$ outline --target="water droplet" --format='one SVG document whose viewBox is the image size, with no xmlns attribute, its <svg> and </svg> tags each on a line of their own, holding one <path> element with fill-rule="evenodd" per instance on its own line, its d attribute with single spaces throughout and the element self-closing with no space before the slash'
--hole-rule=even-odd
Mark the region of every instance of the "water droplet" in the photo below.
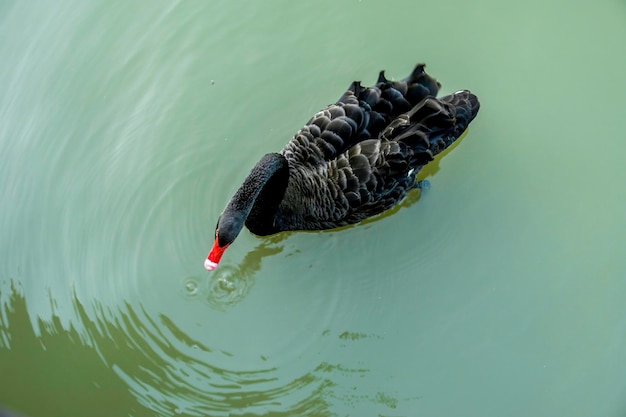
<svg viewBox="0 0 626 417">
<path fill-rule="evenodd" d="M 195 296 L 199 291 L 199 282 L 198 278 L 194 277 L 190 277 L 186 279 L 185 280 L 185 286 L 186 294 L 189 296 Z"/>
<path fill-rule="evenodd" d="M 253 280 L 243 274 L 237 268 L 226 266 L 222 266 L 217 273 L 211 275 L 211 279 L 209 283 L 209 293 L 208 300 L 210 304 L 221 309 L 227 306 L 233 305 L 244 299 L 253 283 Z"/>
<path fill-rule="evenodd" d="M 225 291 L 230 292 L 235 291 L 236 287 L 235 283 L 229 280 L 225 277 L 223 277 L 218 279 L 218 281 L 220 288 L 221 289 Z"/>
</svg>

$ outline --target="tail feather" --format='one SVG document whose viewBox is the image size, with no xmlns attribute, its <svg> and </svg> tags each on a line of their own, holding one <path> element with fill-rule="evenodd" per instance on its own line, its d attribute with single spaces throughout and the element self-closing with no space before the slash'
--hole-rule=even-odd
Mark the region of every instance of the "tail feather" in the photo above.
<svg viewBox="0 0 626 417">
<path fill-rule="evenodd" d="M 477 96 L 466 90 L 462 90 L 450 95 L 442 97 L 440 100 L 450 104 L 451 108 L 459 126 L 464 126 L 462 130 L 465 130 L 469 124 L 476 116 L 479 110 L 480 106 Z"/>
</svg>

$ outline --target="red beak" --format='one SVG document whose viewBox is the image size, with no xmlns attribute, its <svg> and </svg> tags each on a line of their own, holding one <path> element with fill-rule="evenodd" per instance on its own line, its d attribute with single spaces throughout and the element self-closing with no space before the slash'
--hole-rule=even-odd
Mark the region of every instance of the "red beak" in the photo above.
<svg viewBox="0 0 626 417">
<path fill-rule="evenodd" d="M 224 246 L 225 247 L 220 247 L 218 243 L 218 239 L 216 238 L 210 251 L 206 259 L 205 258 L 204 266 L 208 271 L 212 271 L 216 269 L 221 258 L 225 250 L 227 249 L 228 245 Z"/>
</svg>

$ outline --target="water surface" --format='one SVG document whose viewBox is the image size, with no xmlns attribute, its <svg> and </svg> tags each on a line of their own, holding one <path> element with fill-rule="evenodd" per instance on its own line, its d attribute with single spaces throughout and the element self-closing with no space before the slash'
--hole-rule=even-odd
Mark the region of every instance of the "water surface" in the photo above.
<svg viewBox="0 0 626 417">
<path fill-rule="evenodd" d="M 496 1 L 435 3 L 354 1 L 324 2 L 83 2 L 64 0 L 38 3 L 7 1 L 0 4 L 0 369 L 0 404 L 31 416 L 307 415 L 312 416 L 622 416 L 626 410 L 626 258 L 626 202 L 622 91 L 626 90 L 624 53 L 626 5 L 620 1 L 504 4 Z M 410 195 L 399 209 L 358 226 L 327 232 L 282 234 L 262 239 L 242 232 L 214 274 L 202 268 L 218 215 L 255 162 L 266 152 L 277 151 L 314 112 L 338 98 L 354 78 L 370 85 L 384 67 L 389 77 L 404 78 L 417 62 L 426 62 L 428 71 L 442 81 L 444 94 L 467 87 L 480 96 L 482 110 L 461 143 L 427 170 L 431 189 Z"/>
</svg>

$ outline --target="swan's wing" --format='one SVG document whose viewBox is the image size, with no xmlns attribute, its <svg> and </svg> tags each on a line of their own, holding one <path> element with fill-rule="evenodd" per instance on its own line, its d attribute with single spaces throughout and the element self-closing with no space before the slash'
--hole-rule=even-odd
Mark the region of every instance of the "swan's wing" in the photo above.
<svg viewBox="0 0 626 417">
<path fill-rule="evenodd" d="M 480 105 L 476 96 L 467 90 L 463 90 L 441 98 L 427 97 L 408 112 L 401 115 L 391 122 L 381 134 L 382 138 L 407 144 L 414 154 L 410 162 L 411 167 L 416 171 L 428 162 L 436 155 L 445 149 L 461 136 L 478 113 Z"/>
<path fill-rule="evenodd" d="M 283 149 L 282 153 L 290 162 L 317 166 L 333 159 L 361 141 L 372 138 L 378 138 L 386 127 L 401 114 L 409 111 L 423 99 L 428 96 L 436 96 L 440 84 L 424 72 L 424 65 L 419 64 L 408 78 L 398 81 L 391 81 L 386 79 L 382 71 L 375 86 L 364 88 L 356 80 L 336 103 L 328 106 L 314 115 Z"/>
<path fill-rule="evenodd" d="M 466 90 L 438 99 L 428 96 L 412 109 L 393 120 L 381 134 L 381 138 L 369 138 L 356 143 L 333 159 L 317 165 L 299 163 L 291 164 L 288 187 L 281 205 L 281 230 L 328 229 L 358 222 L 368 217 L 382 212 L 399 202 L 416 183 L 416 175 L 420 168 L 432 160 L 436 154 L 443 150 L 462 134 L 478 111 L 479 105 L 475 96 Z"/>
<path fill-rule="evenodd" d="M 391 207 L 404 197 L 407 191 L 415 186 L 415 177 L 411 172 L 410 163 L 413 153 L 408 146 L 400 142 L 391 141 L 384 139 L 368 139 L 355 144 L 347 151 L 341 154 L 334 160 L 328 163 L 327 174 L 328 187 L 336 204 L 334 212 L 344 217 L 346 224 L 354 223 L 368 217 L 382 212 Z"/>
<path fill-rule="evenodd" d="M 328 163 L 327 176 L 328 186 L 332 191 L 332 196 L 347 212 L 364 218 L 381 212 L 391 207 L 402 199 L 408 190 L 416 186 L 416 173 L 440 152 L 460 137 L 477 113 L 479 106 L 476 96 L 468 91 L 462 91 L 439 99 L 427 97 L 410 111 L 395 119 L 382 134 L 380 139 L 369 139 L 357 143 Z"/>
<path fill-rule="evenodd" d="M 409 173 L 410 150 L 405 144 L 384 139 L 369 139 L 357 143 L 334 159 L 320 166 L 302 165 L 291 166 L 289 184 L 280 206 L 277 227 L 281 230 L 317 230 L 334 228 L 356 223 L 391 207 L 404 196 L 409 189 L 415 185 L 415 177 Z"/>
</svg>

